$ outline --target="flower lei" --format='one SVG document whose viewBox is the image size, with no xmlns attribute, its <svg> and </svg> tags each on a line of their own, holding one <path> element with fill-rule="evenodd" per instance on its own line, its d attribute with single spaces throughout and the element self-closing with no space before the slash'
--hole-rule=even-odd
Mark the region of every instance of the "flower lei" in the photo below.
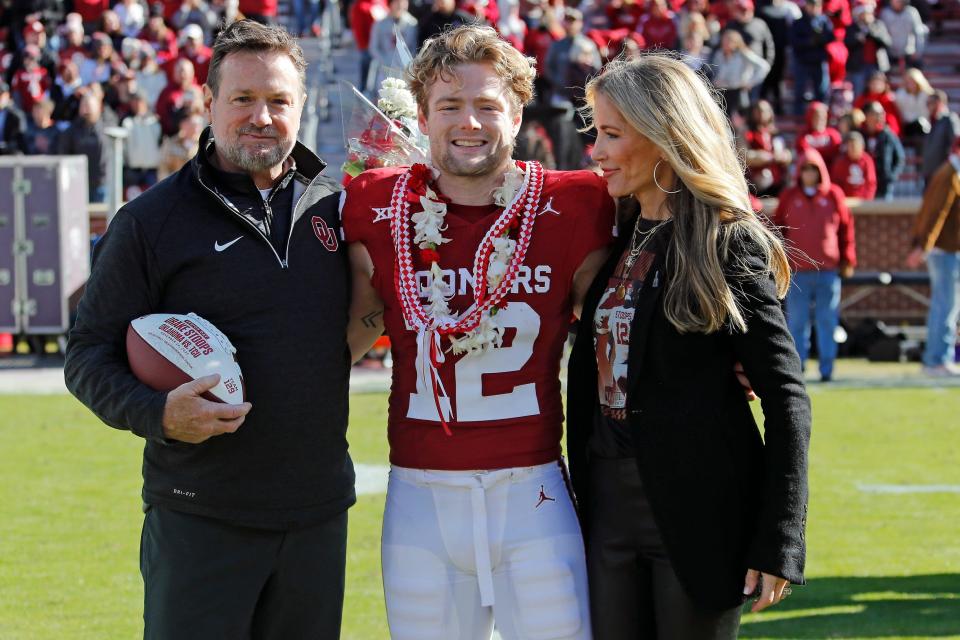
<svg viewBox="0 0 960 640">
<path fill-rule="evenodd" d="M 395 251 L 395 284 L 406 325 L 417 332 L 420 357 L 425 358 L 421 372 L 428 373 L 441 423 L 446 433 L 451 434 L 447 423 L 451 415 L 449 400 L 436 368 L 445 361 L 440 338 L 448 335 L 453 354 L 479 354 L 501 345 L 504 331 L 494 320 L 498 310 L 506 306 L 503 300 L 512 287 L 529 247 L 538 204 L 543 185 L 543 168 L 536 162 L 517 162 L 505 173 L 503 185 L 494 191 L 494 203 L 505 208 L 479 243 L 474 260 L 474 301 L 462 314 L 451 312 L 447 303 L 453 296 L 444 280 L 439 264 L 442 245 L 450 241 L 441 234 L 447 228 L 444 222 L 448 200 L 431 189 L 433 170 L 422 164 L 415 164 L 397 179 L 391 198 L 390 225 Z M 419 261 L 430 265 L 432 281 L 427 291 L 427 305 L 422 303 L 411 250 L 412 243 L 419 247 Z M 423 210 L 410 214 L 410 205 L 419 204 Z M 413 222 L 414 238 L 410 239 L 410 222 Z"/>
</svg>

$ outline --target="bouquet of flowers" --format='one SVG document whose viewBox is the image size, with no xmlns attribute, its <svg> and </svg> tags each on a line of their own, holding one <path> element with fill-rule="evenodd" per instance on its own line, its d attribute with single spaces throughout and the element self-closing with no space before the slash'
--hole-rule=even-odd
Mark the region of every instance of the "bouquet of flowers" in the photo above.
<svg viewBox="0 0 960 640">
<path fill-rule="evenodd" d="M 406 166 L 416 163 L 428 163 L 428 140 L 420 133 L 417 121 L 417 109 L 415 101 L 405 82 L 398 77 L 388 77 L 381 84 L 376 106 L 351 84 L 343 82 L 341 87 L 344 135 L 347 159 L 343 166 L 344 173 L 352 178 L 367 169 L 389 166 Z"/>
</svg>

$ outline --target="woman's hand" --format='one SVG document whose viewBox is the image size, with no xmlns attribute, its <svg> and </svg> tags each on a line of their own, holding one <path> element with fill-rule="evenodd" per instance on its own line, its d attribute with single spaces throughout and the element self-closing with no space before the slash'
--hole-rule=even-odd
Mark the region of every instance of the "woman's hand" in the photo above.
<svg viewBox="0 0 960 640">
<path fill-rule="evenodd" d="M 744 595 L 749 595 L 755 592 L 759 581 L 761 587 L 761 591 L 751 608 L 751 612 L 758 612 L 770 606 L 777 604 L 791 593 L 789 581 L 780 577 L 750 569 L 746 574 L 744 590 Z"/>
</svg>

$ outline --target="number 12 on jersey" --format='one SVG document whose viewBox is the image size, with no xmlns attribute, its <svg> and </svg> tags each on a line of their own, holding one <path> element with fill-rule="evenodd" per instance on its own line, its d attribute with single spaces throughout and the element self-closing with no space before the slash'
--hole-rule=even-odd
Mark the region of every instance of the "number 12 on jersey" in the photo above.
<svg viewBox="0 0 960 640">
<path fill-rule="evenodd" d="M 539 334 L 540 317 L 528 303 L 511 301 L 507 308 L 499 311 L 496 316 L 498 324 L 505 329 L 515 328 L 517 332 L 511 346 L 489 349 L 481 355 L 464 356 L 455 364 L 452 390 L 448 384 L 447 392 L 454 404 L 453 419 L 459 422 L 475 422 L 511 419 L 539 414 L 539 408 L 535 383 L 520 384 L 508 393 L 489 395 L 482 394 L 483 375 L 521 371 L 533 354 L 533 344 Z M 435 400 L 426 382 L 428 375 L 423 369 L 423 359 L 419 353 L 416 361 L 416 392 L 410 394 L 407 418 L 439 422 Z"/>
</svg>

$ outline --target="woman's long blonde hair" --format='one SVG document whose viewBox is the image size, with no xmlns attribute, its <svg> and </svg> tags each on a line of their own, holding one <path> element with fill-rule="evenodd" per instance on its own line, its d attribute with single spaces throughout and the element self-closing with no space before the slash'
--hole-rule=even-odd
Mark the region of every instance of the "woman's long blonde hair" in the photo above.
<svg viewBox="0 0 960 640">
<path fill-rule="evenodd" d="M 746 331 L 746 320 L 725 276 L 752 277 L 765 275 L 749 268 L 744 255 L 733 255 L 732 246 L 752 245 L 766 259 L 766 272 L 774 275 L 779 297 L 785 296 L 789 283 L 790 269 L 781 238 L 763 223 L 751 208 L 742 160 L 738 156 L 728 120 L 705 80 L 676 58 L 664 53 L 649 53 L 631 61 L 615 60 L 586 85 L 585 120 L 592 125 L 592 105 L 600 93 L 618 109 L 626 121 L 661 150 L 676 178 L 673 186 L 663 186 L 678 193 L 668 194 L 665 204 L 673 215 L 675 229 L 666 259 L 672 282 L 665 296 L 665 317 L 681 332 L 714 332 L 728 325 L 735 330 Z"/>
</svg>

